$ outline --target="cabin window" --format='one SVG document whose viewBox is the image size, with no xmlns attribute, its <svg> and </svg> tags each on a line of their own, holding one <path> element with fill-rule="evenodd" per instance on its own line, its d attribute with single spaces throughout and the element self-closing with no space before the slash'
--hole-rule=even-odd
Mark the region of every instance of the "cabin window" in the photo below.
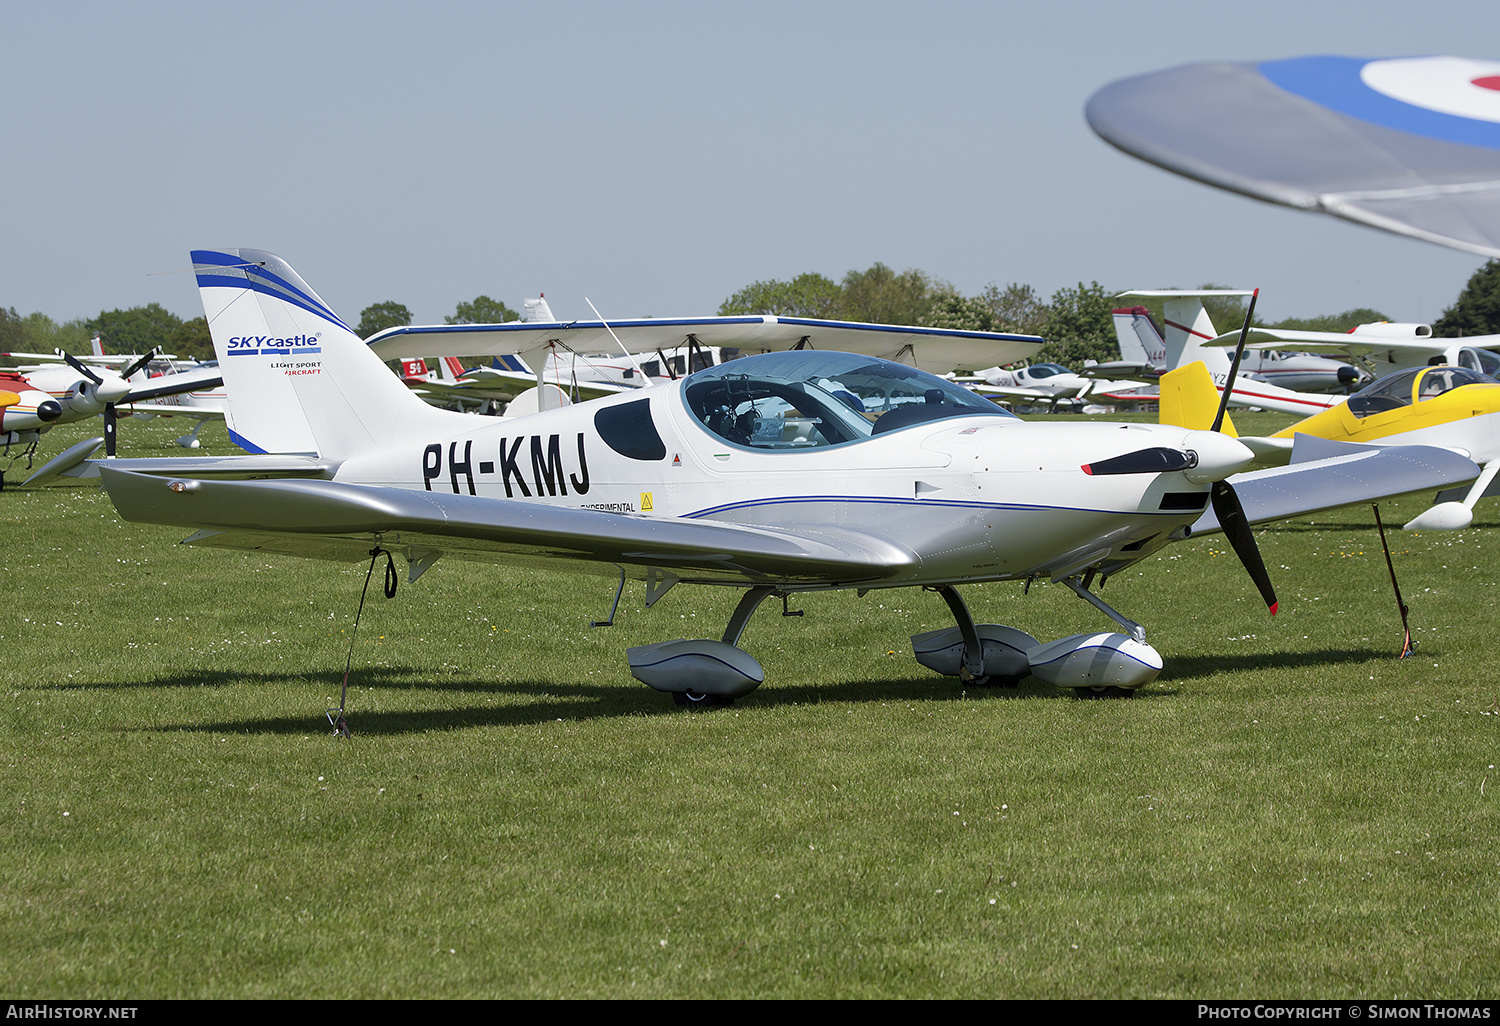
<svg viewBox="0 0 1500 1026">
<path fill-rule="evenodd" d="M 631 402 L 599 409 L 594 416 L 595 428 L 602 440 L 614 451 L 627 458 L 643 461 L 657 461 L 665 458 L 666 448 L 651 416 L 649 399 L 640 399 Z"/>
</svg>

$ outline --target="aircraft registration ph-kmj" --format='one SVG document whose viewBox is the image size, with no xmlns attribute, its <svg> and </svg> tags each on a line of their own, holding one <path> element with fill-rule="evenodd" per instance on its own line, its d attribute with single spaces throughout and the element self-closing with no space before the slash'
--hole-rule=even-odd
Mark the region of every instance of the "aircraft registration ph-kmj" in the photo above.
<svg viewBox="0 0 1500 1026">
<path fill-rule="evenodd" d="M 727 361 L 663 386 L 499 421 L 434 408 L 412 394 L 283 259 L 263 251 L 195 251 L 198 280 L 238 432 L 269 450 L 279 421 L 305 417 L 317 453 L 95 462 L 112 501 L 125 519 L 196 529 L 186 543 L 373 563 L 380 551 L 402 555 L 414 581 L 442 557 L 539 566 L 644 581 L 647 606 L 680 583 L 745 590 L 720 639 L 673 639 L 627 651 L 633 676 L 684 703 L 725 704 L 761 684 L 764 670 L 737 642 L 753 612 L 766 598 L 836 589 L 927 588 L 944 597 L 957 625 L 913 636 L 914 654 L 924 665 L 967 682 L 1015 683 L 1029 674 L 1083 694 L 1129 694 L 1155 677 L 1163 664 L 1139 625 L 1109 607 L 1090 587 L 1186 535 L 1201 517 L 1217 518 L 1274 612 L 1275 599 L 1237 493 L 1249 493 L 1265 520 L 1473 479 L 1478 468 L 1455 453 L 1423 447 L 1383 450 L 1315 442 L 1337 452 L 1231 486 L 1225 480 L 1252 460 L 1252 451 L 1224 434 L 1154 424 L 1028 423 L 936 375 L 875 357 L 823 350 L 774 352 Z M 957 588 L 969 582 L 1060 581 L 1120 627 L 1043 642 L 1013 627 L 975 622 Z"/>
</svg>

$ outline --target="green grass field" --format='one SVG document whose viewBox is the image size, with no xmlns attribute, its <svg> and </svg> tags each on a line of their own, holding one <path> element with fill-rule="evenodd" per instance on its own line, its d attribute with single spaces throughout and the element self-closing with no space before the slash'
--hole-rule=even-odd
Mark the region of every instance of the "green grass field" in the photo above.
<svg viewBox="0 0 1500 1026">
<path fill-rule="evenodd" d="M 24 489 L 13 471 L 0 498 L 7 583 L 0 623 L 5 708 L 0 776 L 0 991 L 12 997 L 1220 997 L 1469 998 L 1494 995 L 1500 969 L 1497 735 L 1495 504 L 1465 533 L 1390 536 L 1419 650 L 1399 661 L 1400 623 L 1368 507 L 1259 532 L 1283 610 L 1273 621 L 1219 536 L 1182 542 L 1109 582 L 1104 597 L 1145 626 L 1167 669 L 1132 701 L 1080 702 L 1033 679 L 1014 691 L 964 690 L 913 662 L 908 635 L 951 623 L 941 599 L 920 590 L 798 598 L 799 620 L 766 603 L 742 642 L 767 668 L 767 685 L 726 711 L 690 714 L 628 676 L 625 647 L 677 636 L 718 637 L 736 595 L 678 587 L 650 611 L 630 589 L 614 629 L 587 627 L 608 612 L 614 582 L 442 561 L 389 602 L 373 586 L 355 646 L 348 740 L 332 738 L 323 710 L 336 702 L 365 567 L 177 547 L 184 532 L 123 523 L 93 485 Z M 964 590 L 975 616 L 1051 638 L 1112 625 L 1063 587 L 999 585 Z M 183 421 L 125 421 L 122 455 L 171 455 Z M 53 431 L 45 454 L 99 429 L 96 422 Z M 1381 508 L 1390 530 L 1426 505 L 1415 499 Z M 205 429 L 205 452 L 231 452 L 223 427 Z"/>
</svg>

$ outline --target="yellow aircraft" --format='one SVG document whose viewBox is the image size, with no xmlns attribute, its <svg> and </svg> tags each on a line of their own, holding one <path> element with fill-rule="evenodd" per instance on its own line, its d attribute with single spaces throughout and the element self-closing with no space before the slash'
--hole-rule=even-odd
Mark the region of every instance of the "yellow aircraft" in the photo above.
<svg viewBox="0 0 1500 1026">
<path fill-rule="evenodd" d="M 1500 381 L 1469 368 L 1444 365 L 1412 368 L 1383 377 L 1340 404 L 1311 416 L 1268 438 L 1240 438 L 1265 463 L 1287 462 L 1294 435 L 1304 434 L 1345 442 L 1385 445 L 1426 444 L 1460 452 L 1483 467 L 1473 485 L 1440 491 L 1436 504 L 1405 525 L 1406 529 L 1460 529 L 1472 524 L 1474 505 L 1480 497 L 1500 493 L 1500 486 L 1491 488 L 1500 469 Z M 1161 377 L 1160 422 L 1187 427 L 1210 424 L 1220 399 L 1205 365 L 1196 362 Z M 1225 432 L 1235 434 L 1232 424 L 1225 423 Z"/>
</svg>

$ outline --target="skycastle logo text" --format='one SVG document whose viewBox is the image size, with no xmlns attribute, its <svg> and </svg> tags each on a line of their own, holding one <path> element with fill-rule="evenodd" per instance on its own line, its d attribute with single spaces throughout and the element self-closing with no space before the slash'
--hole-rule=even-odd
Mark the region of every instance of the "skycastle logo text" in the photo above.
<svg viewBox="0 0 1500 1026">
<path fill-rule="evenodd" d="M 320 345 L 321 333 L 310 335 L 299 335 L 287 337 L 261 336 L 235 336 L 228 339 L 228 356 L 255 355 L 294 355 L 298 356 L 321 353 Z"/>
</svg>

